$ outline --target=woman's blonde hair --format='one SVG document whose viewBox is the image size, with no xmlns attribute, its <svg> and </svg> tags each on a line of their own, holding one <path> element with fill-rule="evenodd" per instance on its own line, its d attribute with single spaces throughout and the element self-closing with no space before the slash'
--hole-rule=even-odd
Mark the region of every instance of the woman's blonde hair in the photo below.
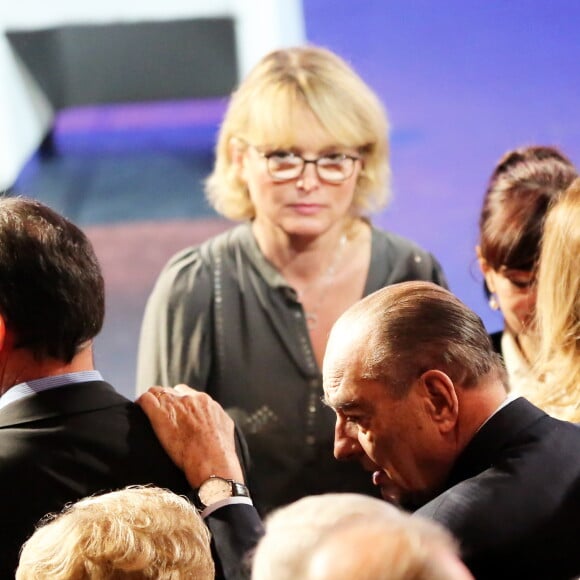
<svg viewBox="0 0 580 580">
<path fill-rule="evenodd" d="M 535 403 L 557 417 L 576 422 L 580 422 L 580 178 L 577 178 L 549 211 L 546 219 L 539 266 L 536 311 L 540 341 L 537 371 L 539 379 L 537 389 L 529 396 Z"/>
<path fill-rule="evenodd" d="M 254 218 L 255 210 L 232 157 L 232 143 L 284 147 L 293 146 L 295 139 L 295 118 L 309 110 L 339 146 L 358 149 L 364 160 L 364 166 L 358 178 L 352 210 L 354 215 L 360 215 L 386 205 L 389 193 L 388 126 L 386 114 L 376 95 L 344 60 L 326 49 L 309 46 L 274 51 L 263 58 L 233 94 L 218 137 L 214 170 L 206 182 L 207 197 L 214 208 L 229 219 L 240 220 Z"/>
<path fill-rule="evenodd" d="M 210 534 L 197 512 L 186 499 L 166 490 L 152 487 L 130 487 L 123 490 L 83 499 L 68 507 L 60 514 L 40 526 L 23 547 L 16 576 L 16 580 L 100 580 L 159 579 L 163 580 L 214 579 L 214 567 L 210 550 Z"/>
</svg>

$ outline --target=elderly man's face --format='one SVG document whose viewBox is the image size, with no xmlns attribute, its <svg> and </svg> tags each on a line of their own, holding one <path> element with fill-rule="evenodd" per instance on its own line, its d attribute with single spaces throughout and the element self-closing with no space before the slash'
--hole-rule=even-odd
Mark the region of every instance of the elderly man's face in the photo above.
<svg viewBox="0 0 580 580">
<path fill-rule="evenodd" d="M 428 411 L 428 398 L 419 380 L 403 398 L 395 398 L 389 394 L 388 386 L 380 382 L 361 379 L 364 348 L 369 348 L 368 338 L 351 327 L 343 328 L 339 326 L 333 330 L 328 344 L 323 370 L 325 401 L 336 413 L 335 441 L 334 454 L 338 460 L 358 460 L 366 470 L 373 472 L 373 482 L 381 488 L 381 493 L 385 499 L 413 507 L 424 502 L 434 494 L 441 483 L 439 479 L 444 449 L 438 449 L 439 435 Z"/>
</svg>

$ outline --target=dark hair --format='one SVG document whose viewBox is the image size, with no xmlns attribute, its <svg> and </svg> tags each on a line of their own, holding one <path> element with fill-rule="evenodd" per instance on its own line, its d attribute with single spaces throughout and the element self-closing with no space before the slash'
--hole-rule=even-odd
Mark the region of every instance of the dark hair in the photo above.
<svg viewBox="0 0 580 580">
<path fill-rule="evenodd" d="M 38 201 L 22 198 L 0 198 L 0 311 L 9 330 L 15 335 L 15 347 L 29 349 L 37 359 L 54 358 L 68 363 L 101 329 L 104 317 L 104 283 L 100 267 L 91 244 L 85 234 L 75 225 Z"/>
<path fill-rule="evenodd" d="M 369 329 L 367 354 L 363 363 L 365 370 L 362 379 L 379 381 L 389 386 L 393 395 L 404 396 L 414 381 L 425 371 L 435 368 L 444 372 L 456 383 L 464 387 L 473 387 L 484 377 L 493 373 L 505 383 L 505 375 L 501 359 L 494 351 L 489 337 L 481 319 L 449 291 L 430 282 L 417 281 L 400 283 L 386 287 L 370 295 L 351 308 L 349 312 L 356 317 L 362 317 Z"/>
<path fill-rule="evenodd" d="M 480 238 L 479 243 L 481 255 L 493 269 L 497 270 L 503 266 L 511 269 L 532 270 L 538 259 L 544 219 L 549 205 L 567 188 L 577 175 L 576 171 L 571 161 L 556 148 L 545 146 L 530 146 L 508 152 L 500 160 L 491 175 L 485 195 L 479 222 L 480 230 Z"/>
</svg>

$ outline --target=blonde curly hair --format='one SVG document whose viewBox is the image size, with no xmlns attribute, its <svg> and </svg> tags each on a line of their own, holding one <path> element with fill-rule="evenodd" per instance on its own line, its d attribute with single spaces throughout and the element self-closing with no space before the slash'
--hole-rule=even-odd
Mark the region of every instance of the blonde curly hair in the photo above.
<svg viewBox="0 0 580 580">
<path fill-rule="evenodd" d="M 256 214 L 245 183 L 241 178 L 232 154 L 232 142 L 277 147 L 291 147 L 295 139 L 295 118 L 309 110 L 339 146 L 356 148 L 363 158 L 364 165 L 356 184 L 352 212 L 356 217 L 386 205 L 389 195 L 389 170 L 388 125 L 386 114 L 376 95 L 344 60 L 326 49 L 312 46 L 303 46 L 274 51 L 264 57 L 233 94 L 218 137 L 215 168 L 206 182 L 206 194 L 211 205 L 221 214 L 230 219 L 239 220 L 252 219 Z"/>
<path fill-rule="evenodd" d="M 40 525 L 23 547 L 16 575 L 16 580 L 118 580 L 157 579 L 162 580 L 213 579 L 215 572 L 210 550 L 210 534 L 197 512 L 186 499 L 161 488 L 136 486 L 98 496 L 83 499 L 69 506 L 60 515 L 52 516 Z"/>
</svg>

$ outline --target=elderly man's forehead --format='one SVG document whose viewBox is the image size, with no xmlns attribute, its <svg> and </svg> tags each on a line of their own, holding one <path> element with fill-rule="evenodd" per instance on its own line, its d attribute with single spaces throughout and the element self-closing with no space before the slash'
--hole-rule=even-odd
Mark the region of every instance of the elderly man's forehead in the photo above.
<svg viewBox="0 0 580 580">
<path fill-rule="evenodd" d="M 343 350 L 357 348 L 367 343 L 372 330 L 372 325 L 367 314 L 359 311 L 352 312 L 348 311 L 342 315 L 332 328 L 329 338 L 327 350 L 331 355 L 340 354 Z"/>
<path fill-rule="evenodd" d="M 355 381 L 361 370 L 361 366 L 366 358 L 365 354 L 368 347 L 368 333 L 359 320 L 343 320 L 333 328 L 328 342 L 323 364 L 323 385 L 327 398 L 337 396 L 333 391 L 340 390 L 342 396 L 346 395 L 347 385 Z"/>
<path fill-rule="evenodd" d="M 370 410 L 371 406 L 370 402 L 366 400 L 358 389 L 353 390 L 353 385 L 341 385 L 342 388 L 335 388 L 325 389 L 324 395 L 322 400 L 325 405 L 337 411 L 339 410 L 344 412 L 349 411 L 361 410 L 366 411 Z"/>
<path fill-rule="evenodd" d="M 343 315 L 332 328 L 329 338 L 323 362 L 323 377 L 330 379 L 335 375 L 342 373 L 342 370 L 345 365 L 351 365 L 353 360 L 360 358 L 360 352 L 368 348 L 369 338 L 369 332 L 368 323 L 360 316 L 352 317 L 354 316 Z"/>
</svg>

